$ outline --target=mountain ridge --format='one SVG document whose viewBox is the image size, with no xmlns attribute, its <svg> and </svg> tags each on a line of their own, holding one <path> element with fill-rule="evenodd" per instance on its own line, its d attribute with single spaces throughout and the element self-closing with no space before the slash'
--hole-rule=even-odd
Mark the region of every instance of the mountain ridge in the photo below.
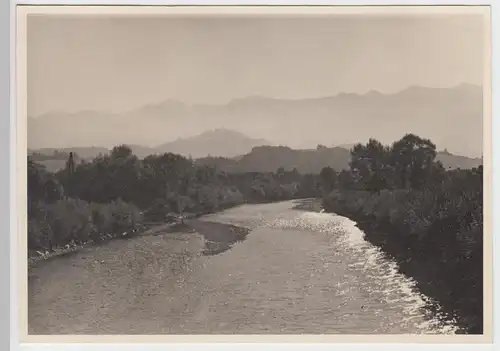
<svg viewBox="0 0 500 351">
<path fill-rule="evenodd" d="M 151 104 L 122 113 L 102 113 L 89 110 L 70 114 L 50 114 L 28 119 L 28 142 L 30 148 L 52 147 L 59 148 L 74 145 L 92 145 L 108 147 L 119 144 L 141 145 L 152 148 L 165 144 L 180 142 L 178 138 L 184 139 L 197 136 L 209 129 L 223 128 L 248 135 L 252 139 L 262 139 L 273 145 L 288 145 L 294 148 L 314 148 L 316 144 L 332 145 L 337 144 L 374 137 L 386 144 L 395 140 L 405 133 L 413 133 L 432 140 L 441 149 L 447 148 L 455 153 L 467 156 L 476 156 L 482 154 L 482 87 L 473 85 L 460 85 L 453 88 L 438 88 L 410 87 L 397 93 L 385 94 L 373 91 L 362 94 L 338 94 L 330 97 L 289 100 L 257 96 L 241 99 L 233 99 L 230 103 L 218 105 L 185 104 L 176 100 L 166 100 L 162 103 Z M 245 150 L 237 150 L 233 153 L 240 153 Z M 227 145 L 229 149 L 238 145 Z"/>
<path fill-rule="evenodd" d="M 180 105 L 198 107 L 222 107 L 234 103 L 244 101 L 258 101 L 266 100 L 270 101 L 291 102 L 313 101 L 348 96 L 356 96 L 360 97 L 373 95 L 380 96 L 394 96 L 409 91 L 419 90 L 420 89 L 437 91 L 444 90 L 457 89 L 482 90 L 482 85 L 470 83 L 462 83 L 447 87 L 431 87 L 420 85 L 412 85 L 398 91 L 386 93 L 375 89 L 372 89 L 364 93 L 348 92 L 340 92 L 336 94 L 323 96 L 300 98 L 282 98 L 270 97 L 263 95 L 250 95 L 239 98 L 234 98 L 226 102 L 220 103 L 188 103 L 179 99 L 168 98 L 138 106 L 123 112 L 115 112 L 89 109 L 85 109 L 74 111 L 55 110 L 46 112 L 35 116 L 28 116 L 28 118 L 38 118 L 53 114 L 75 115 L 81 113 L 87 113 L 91 112 L 112 115 L 118 115 L 139 109 L 146 108 L 158 107 L 163 105 L 167 106 L 171 104 L 179 106 Z"/>
</svg>

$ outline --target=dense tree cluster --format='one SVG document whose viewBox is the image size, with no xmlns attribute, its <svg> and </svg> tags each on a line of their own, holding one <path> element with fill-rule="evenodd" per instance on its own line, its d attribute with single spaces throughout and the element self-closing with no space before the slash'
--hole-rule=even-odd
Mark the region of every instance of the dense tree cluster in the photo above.
<svg viewBox="0 0 500 351">
<path fill-rule="evenodd" d="M 323 194 L 324 209 L 354 218 L 366 233 L 366 239 L 379 246 L 398 261 L 403 272 L 415 278 L 424 293 L 440 302 L 445 310 L 451 313 L 468 332 L 481 333 L 483 313 L 483 268 L 483 167 L 465 170 L 445 170 L 441 164 L 435 161 L 436 149 L 432 142 L 409 133 L 389 147 L 372 138 L 365 145 L 359 144 L 352 148 L 350 170 L 338 174 L 326 168 L 320 173 L 326 185 Z"/>
<path fill-rule="evenodd" d="M 28 157 L 29 249 L 34 250 L 51 250 L 58 247 L 100 240 L 120 235 L 124 232 L 134 232 L 141 223 L 163 221 L 170 217 L 169 213 L 188 213 L 199 214 L 208 213 L 245 203 L 265 202 L 291 199 L 299 197 L 311 197 L 319 195 L 318 177 L 314 175 L 300 175 L 297 170 L 287 171 L 282 168 L 273 173 L 228 173 L 211 166 L 197 163 L 180 155 L 169 153 L 149 156 L 141 160 L 125 145 L 115 147 L 108 155 L 101 155 L 90 161 L 76 162 L 74 154 L 69 152 L 65 168 L 54 174 Z"/>
</svg>

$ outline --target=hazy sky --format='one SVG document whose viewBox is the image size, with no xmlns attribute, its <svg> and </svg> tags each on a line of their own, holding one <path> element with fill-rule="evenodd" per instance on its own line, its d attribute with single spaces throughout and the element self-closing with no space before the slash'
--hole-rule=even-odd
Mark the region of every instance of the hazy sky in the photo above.
<svg viewBox="0 0 500 351">
<path fill-rule="evenodd" d="M 383 92 L 395 92 L 411 85 L 438 86 L 451 86 L 464 82 L 482 84 L 483 66 L 482 17 L 474 15 L 391 17 L 377 18 L 359 15 L 321 18 L 247 18 L 243 19 L 213 18 L 98 18 L 94 17 L 76 18 L 47 16 L 29 17 L 28 25 L 28 114 L 32 116 L 55 110 L 69 112 L 83 110 L 121 111 L 168 99 L 176 99 L 190 103 L 223 103 L 235 98 L 253 95 L 287 98 L 328 96 L 343 92 L 365 92 L 373 89 Z"/>
</svg>

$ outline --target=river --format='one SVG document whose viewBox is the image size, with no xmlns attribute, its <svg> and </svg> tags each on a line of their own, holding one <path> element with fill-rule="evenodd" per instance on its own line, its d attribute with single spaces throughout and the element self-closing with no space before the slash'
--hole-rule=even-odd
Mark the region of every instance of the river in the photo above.
<svg viewBox="0 0 500 351">
<path fill-rule="evenodd" d="M 416 292 L 412 281 L 397 273 L 397 266 L 382 255 L 381 251 L 363 239 L 363 234 L 350 219 L 336 215 L 295 209 L 294 201 L 278 203 L 240 206 L 220 213 L 203 217 L 202 221 L 236 225 L 251 229 L 245 240 L 235 243 L 230 249 L 215 255 L 202 255 L 206 239 L 196 233 L 175 233 L 112 241 L 100 247 L 91 247 L 74 254 L 44 262 L 33 269 L 29 277 L 28 314 L 29 334 L 307 334 L 454 334 L 456 328 L 426 308 L 426 298 Z"/>
</svg>

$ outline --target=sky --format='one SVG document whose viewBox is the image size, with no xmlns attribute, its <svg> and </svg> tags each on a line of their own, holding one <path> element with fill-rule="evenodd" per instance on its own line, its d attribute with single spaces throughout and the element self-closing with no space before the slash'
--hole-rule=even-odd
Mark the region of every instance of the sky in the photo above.
<svg viewBox="0 0 500 351">
<path fill-rule="evenodd" d="M 27 55 L 28 97 L 28 115 L 36 116 L 53 111 L 75 112 L 85 110 L 119 112 L 169 99 L 192 103 L 223 104 L 233 99 L 254 95 L 291 99 L 330 96 L 343 92 L 363 93 L 372 90 L 388 93 L 400 91 L 410 86 L 448 87 L 462 83 L 483 84 L 483 18 L 476 15 L 424 16 L 420 15 L 384 17 L 360 15 L 325 16 L 321 18 L 296 17 L 244 18 L 186 17 L 182 18 L 108 17 L 63 17 L 31 15 L 28 19 Z"/>
</svg>

